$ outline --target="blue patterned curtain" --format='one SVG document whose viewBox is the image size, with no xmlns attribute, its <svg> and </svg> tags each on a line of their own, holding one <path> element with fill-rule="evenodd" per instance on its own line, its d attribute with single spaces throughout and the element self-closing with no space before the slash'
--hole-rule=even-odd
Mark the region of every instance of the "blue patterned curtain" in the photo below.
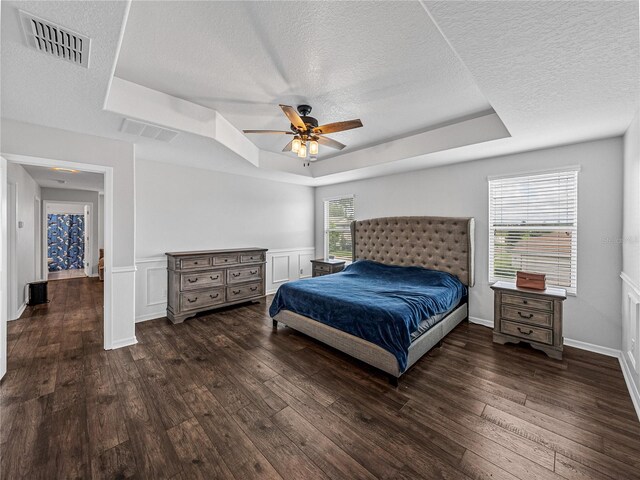
<svg viewBox="0 0 640 480">
<path fill-rule="evenodd" d="M 68 215 L 48 214 L 48 258 L 52 260 L 49 264 L 49 271 L 57 271 L 71 269 L 80 269 L 84 268 L 84 215 Z"/>
</svg>

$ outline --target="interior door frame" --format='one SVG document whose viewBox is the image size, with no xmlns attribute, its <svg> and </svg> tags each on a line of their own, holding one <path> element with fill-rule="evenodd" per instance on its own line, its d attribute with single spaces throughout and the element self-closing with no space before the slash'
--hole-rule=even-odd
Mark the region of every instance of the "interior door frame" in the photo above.
<svg viewBox="0 0 640 480">
<path fill-rule="evenodd" d="M 5 158 L 0 155 L 0 379 L 3 378 L 7 370 L 7 352 L 8 348 L 7 341 L 8 295 L 8 289 L 7 260 L 8 254 L 7 207 L 7 162 Z"/>
<path fill-rule="evenodd" d="M 10 182 L 7 177 L 6 187 L 7 195 L 7 263 L 6 267 L 8 279 L 7 290 L 7 321 L 15 320 L 20 309 L 18 297 L 19 293 L 18 282 L 18 269 L 17 240 L 19 197 L 18 186 L 15 182 Z"/>
<path fill-rule="evenodd" d="M 42 269 L 42 250 L 43 246 L 42 241 L 42 199 L 38 196 L 34 196 L 34 226 L 35 230 L 34 234 L 35 238 L 34 267 L 34 278 L 37 280 L 44 280 Z"/>
<path fill-rule="evenodd" d="M 45 158 L 10 154 L 5 154 L 4 158 L 8 161 L 24 165 L 30 165 L 46 167 L 57 167 L 104 174 L 104 213 L 103 217 L 104 227 L 104 247 L 105 251 L 104 258 L 104 322 L 103 341 L 104 349 L 109 350 L 113 348 L 113 295 L 112 280 L 113 258 L 113 208 L 114 198 L 113 179 L 114 175 L 113 167 Z M 7 264 L 7 258 L 0 258 L 0 271 L 6 270 Z M 1 347 L 6 351 L 6 339 Z M 5 305 L 2 310 L 7 310 Z M 7 184 L 5 180 L 3 187 Z"/>
<path fill-rule="evenodd" d="M 95 211 L 94 202 L 63 201 L 53 200 L 45 200 L 42 202 L 43 212 L 42 224 L 43 230 L 42 240 L 47 252 L 48 252 L 48 217 L 47 206 L 50 204 L 59 204 L 80 205 L 88 207 L 89 211 L 89 221 L 88 223 L 85 215 L 85 232 L 84 237 L 89 236 L 91 243 L 94 234 L 93 230 L 92 219 Z M 93 261 L 93 253 L 92 248 L 87 249 L 86 243 L 85 245 L 84 252 L 84 263 L 89 262 L 89 265 L 93 268 L 91 264 Z M 45 268 L 48 276 L 48 253 L 47 255 L 43 255 L 42 264 Z M 95 276 L 91 273 L 86 275 L 89 276 Z M 83 271 L 87 272 L 86 265 Z"/>
</svg>

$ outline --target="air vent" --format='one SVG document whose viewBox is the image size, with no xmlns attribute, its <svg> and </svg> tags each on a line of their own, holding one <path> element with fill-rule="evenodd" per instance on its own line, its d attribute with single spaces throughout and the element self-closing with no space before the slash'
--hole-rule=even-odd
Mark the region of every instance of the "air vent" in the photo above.
<svg viewBox="0 0 640 480">
<path fill-rule="evenodd" d="M 122 123 L 120 131 L 132 135 L 145 137 L 165 142 L 169 142 L 178 135 L 178 132 L 142 122 L 125 118 Z"/>
<path fill-rule="evenodd" d="M 88 68 L 89 64 L 90 38 L 20 10 L 20 16 L 26 41 L 29 46 L 39 51 L 70 62 L 83 67 Z"/>
</svg>

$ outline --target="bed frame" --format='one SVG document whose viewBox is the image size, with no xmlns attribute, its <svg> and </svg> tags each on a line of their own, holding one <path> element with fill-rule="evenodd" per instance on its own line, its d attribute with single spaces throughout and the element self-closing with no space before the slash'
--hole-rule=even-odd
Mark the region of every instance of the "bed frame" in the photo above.
<svg viewBox="0 0 640 480">
<path fill-rule="evenodd" d="M 474 286 L 474 219 L 449 217 L 387 217 L 352 222 L 351 229 L 353 244 L 353 260 L 366 259 L 389 265 L 416 266 L 447 272 L 457 276 L 462 283 L 469 287 Z M 273 326 L 276 330 L 278 321 L 387 373 L 392 384 L 397 385 L 398 378 L 402 375 L 394 355 L 377 345 L 309 318 L 287 310 L 282 310 L 273 319 Z M 432 348 L 440 343 L 447 334 L 462 321 L 468 318 L 468 296 L 462 299 L 459 305 L 435 326 L 413 341 L 409 348 L 407 370 Z"/>
</svg>

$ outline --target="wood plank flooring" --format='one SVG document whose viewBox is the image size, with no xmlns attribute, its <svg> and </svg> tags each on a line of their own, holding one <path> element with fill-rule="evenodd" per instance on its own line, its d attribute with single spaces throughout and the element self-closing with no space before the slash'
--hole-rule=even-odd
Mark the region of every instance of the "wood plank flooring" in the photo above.
<svg viewBox="0 0 640 480">
<path fill-rule="evenodd" d="M 265 302 L 223 310 L 172 325 L 164 318 L 136 325 L 137 345 L 107 352 L 102 349 L 102 284 L 93 278 L 50 282 L 50 305 L 29 308 L 20 320 L 9 323 L 9 369 L 0 386 L 0 479 L 40 478 L 303 479 L 625 479 L 640 478 L 640 427 L 616 359 L 568 348 L 561 363 L 525 347 L 492 345 L 490 329 L 464 322 L 445 339 L 444 345 L 424 358 L 392 389 L 384 375 L 286 327 L 273 333 Z"/>
</svg>

